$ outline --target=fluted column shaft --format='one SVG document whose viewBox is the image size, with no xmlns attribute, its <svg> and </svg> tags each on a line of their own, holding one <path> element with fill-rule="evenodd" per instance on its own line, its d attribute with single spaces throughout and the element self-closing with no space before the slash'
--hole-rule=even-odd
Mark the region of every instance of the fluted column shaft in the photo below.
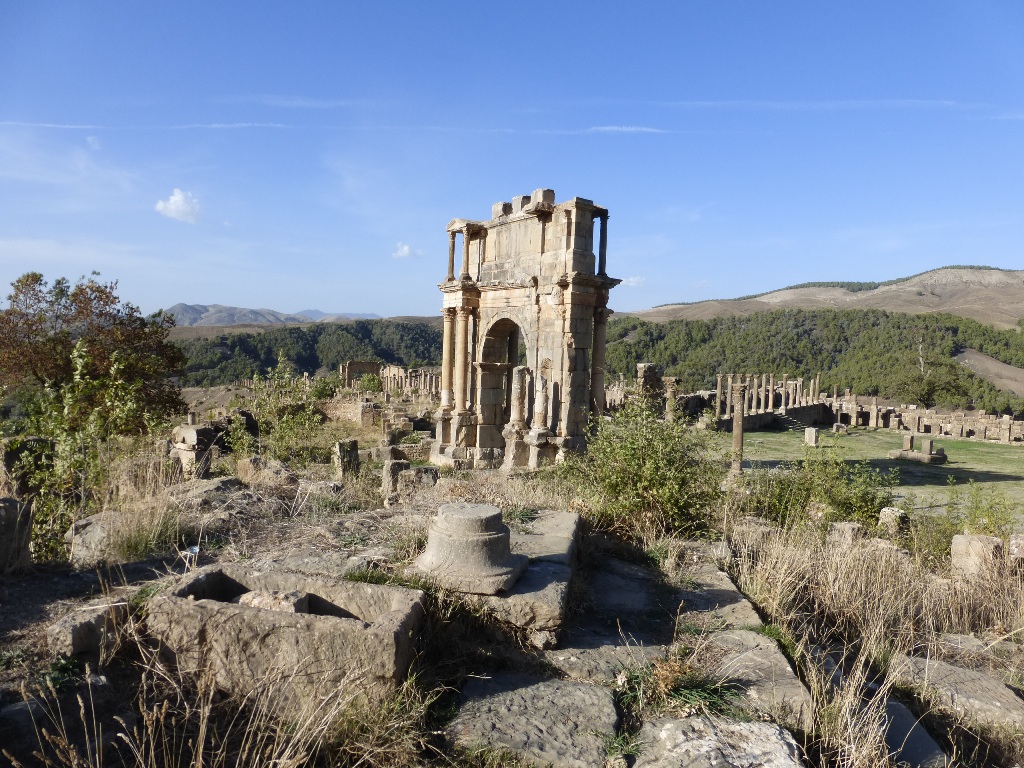
<svg viewBox="0 0 1024 768">
<path fill-rule="evenodd" d="M 441 407 L 451 409 L 453 402 L 453 365 L 455 341 L 455 308 L 446 308 L 442 310 L 443 318 L 443 342 L 441 384 Z"/>
<path fill-rule="evenodd" d="M 457 308 L 455 335 L 454 376 L 454 407 L 457 412 L 463 412 L 467 410 L 467 378 L 469 362 L 469 322 L 472 312 L 472 308 Z"/>
</svg>

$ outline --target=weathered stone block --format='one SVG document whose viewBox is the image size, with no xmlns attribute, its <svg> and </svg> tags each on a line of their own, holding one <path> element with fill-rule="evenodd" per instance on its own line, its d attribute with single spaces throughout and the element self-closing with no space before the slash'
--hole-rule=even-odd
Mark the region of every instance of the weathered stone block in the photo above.
<svg viewBox="0 0 1024 768">
<path fill-rule="evenodd" d="M 268 459 L 258 456 L 238 460 L 236 472 L 239 479 L 248 485 L 270 489 L 279 489 L 294 488 L 298 486 L 298 476 L 284 464 L 278 460 Z"/>
<path fill-rule="evenodd" d="M 124 603 L 109 603 L 101 605 L 89 605 L 75 609 L 47 629 L 47 644 L 52 654 L 59 655 L 87 657 L 91 660 L 99 659 L 115 645 L 118 629 L 128 617 L 128 606 Z"/>
<path fill-rule="evenodd" d="M 542 680 L 503 672 L 483 679 L 472 678 L 463 690 L 459 712 L 447 729 L 448 737 L 460 746 L 471 748 L 483 746 L 516 752 L 529 760 L 556 768 L 593 768 L 604 763 L 604 737 L 615 732 L 619 720 L 611 691 L 601 686 L 557 680 Z"/>
<path fill-rule="evenodd" d="M 883 507 L 879 513 L 879 526 L 888 533 L 893 536 L 897 536 L 905 534 L 909 528 L 910 522 L 910 516 L 906 511 L 896 507 Z"/>
<path fill-rule="evenodd" d="M 106 511 L 75 521 L 65 535 L 65 540 L 71 551 L 70 559 L 75 568 L 88 568 L 106 562 L 111 554 L 113 537 L 116 524 L 116 512 Z"/>
<path fill-rule="evenodd" d="M 942 708 L 969 718 L 983 725 L 1007 728 L 1020 738 L 1024 738 L 1024 702 L 1010 689 L 999 681 L 981 672 L 961 668 L 940 660 L 903 656 L 898 656 L 893 659 L 890 670 L 898 684 L 910 687 L 934 697 Z"/>
<path fill-rule="evenodd" d="M 645 747 L 634 764 L 635 768 L 713 768 L 797 768 L 803 764 L 799 747 L 791 735 L 781 727 L 772 723 L 748 722 L 733 722 L 726 720 L 713 720 L 701 715 L 683 719 L 660 719 L 645 723 L 640 733 L 640 741 Z"/>
<path fill-rule="evenodd" d="M 864 538 L 864 529 L 861 524 L 854 522 L 839 522 L 831 524 L 828 535 L 828 543 L 834 546 L 845 548 L 851 547 L 858 541 Z"/>
<path fill-rule="evenodd" d="M 952 569 L 954 574 L 962 578 L 972 578 L 991 571 L 1003 558 L 1003 541 L 996 537 L 977 535 L 955 535 L 951 543 L 951 553 Z"/>
<path fill-rule="evenodd" d="M 244 695 L 267 684 L 279 690 L 282 713 L 317 704 L 341 689 L 353 695 L 373 699 L 390 691 L 405 676 L 424 614 L 422 591 L 393 586 L 315 578 L 286 572 L 257 572 L 234 566 L 222 566 L 198 570 L 171 594 L 154 596 L 148 603 L 147 629 L 160 643 L 162 653 L 186 672 L 197 673 L 208 666 L 218 687 L 234 695 Z M 250 591 L 269 593 L 306 593 L 307 613 L 292 613 L 231 603 Z"/>
</svg>

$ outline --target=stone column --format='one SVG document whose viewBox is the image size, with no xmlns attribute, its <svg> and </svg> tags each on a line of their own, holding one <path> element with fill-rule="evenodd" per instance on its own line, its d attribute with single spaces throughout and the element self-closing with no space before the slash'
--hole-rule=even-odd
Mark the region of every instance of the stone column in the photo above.
<svg viewBox="0 0 1024 768">
<path fill-rule="evenodd" d="M 747 413 L 752 413 L 756 411 L 756 376 L 748 375 L 747 378 L 747 387 L 749 399 L 749 404 L 746 410 Z"/>
<path fill-rule="evenodd" d="M 595 308 L 591 378 L 591 396 L 595 412 L 598 416 L 603 413 L 606 407 L 605 396 L 606 333 L 609 310 L 603 307 Z"/>
<path fill-rule="evenodd" d="M 526 431 L 526 420 L 525 416 L 526 404 L 528 370 L 526 366 L 517 366 L 512 369 L 510 404 L 510 417 L 509 426 L 515 430 Z"/>
<path fill-rule="evenodd" d="M 546 431 L 548 427 L 549 395 L 548 390 L 548 383 L 545 375 L 539 374 L 536 379 L 535 394 L 535 404 L 531 427 L 532 431 L 539 432 Z"/>
<path fill-rule="evenodd" d="M 789 390 L 788 374 L 784 374 L 783 377 L 781 397 L 781 402 L 780 413 L 784 415 L 787 411 L 788 405 L 788 388 Z"/>
<path fill-rule="evenodd" d="M 598 275 L 602 276 L 606 276 L 607 237 L 608 214 L 605 214 L 600 217 L 600 241 L 599 250 Z"/>
<path fill-rule="evenodd" d="M 456 232 L 449 232 L 449 243 L 448 266 L 446 281 L 454 281 L 455 277 L 454 272 L 455 250 L 456 246 Z"/>
<path fill-rule="evenodd" d="M 722 395 L 722 381 L 723 377 L 720 373 L 716 375 L 716 391 L 714 403 L 715 403 L 715 415 L 717 419 L 721 415 Z"/>
<path fill-rule="evenodd" d="M 804 404 L 803 399 L 803 377 L 801 377 L 796 380 L 796 392 L 795 401 L 797 406 L 801 406 Z"/>
<path fill-rule="evenodd" d="M 761 397 L 760 412 L 770 412 L 769 390 L 768 385 L 769 379 L 768 374 L 762 374 L 761 387 Z"/>
<path fill-rule="evenodd" d="M 471 280 L 469 268 L 470 234 L 468 228 L 463 231 L 463 256 L 460 280 L 465 281 Z"/>
<path fill-rule="evenodd" d="M 728 374 L 727 379 L 726 401 L 725 418 L 731 418 L 733 410 L 733 390 L 734 374 Z"/>
<path fill-rule="evenodd" d="M 456 310 L 457 314 L 456 322 L 454 366 L 454 409 L 458 412 L 463 412 L 467 410 L 467 378 L 469 362 L 469 321 L 473 309 L 461 307 Z"/>
<path fill-rule="evenodd" d="M 741 383 L 734 385 L 733 399 L 738 405 L 732 416 L 732 454 L 730 475 L 737 476 L 742 473 L 743 438 L 743 428 L 744 406 L 746 398 L 746 385 Z"/>
<path fill-rule="evenodd" d="M 774 402 L 776 382 L 774 372 L 770 376 L 768 392 L 768 412 L 774 412 L 775 408 Z"/>
<path fill-rule="evenodd" d="M 450 409 L 453 403 L 453 363 L 455 340 L 455 308 L 446 308 L 442 310 L 443 320 L 443 343 L 441 377 L 441 408 Z M 450 279 L 455 279 L 452 275 Z"/>
</svg>

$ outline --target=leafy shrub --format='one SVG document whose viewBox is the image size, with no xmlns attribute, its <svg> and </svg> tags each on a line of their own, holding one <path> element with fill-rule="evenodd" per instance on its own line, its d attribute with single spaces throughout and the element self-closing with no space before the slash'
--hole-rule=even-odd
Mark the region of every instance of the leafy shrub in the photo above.
<svg viewBox="0 0 1024 768">
<path fill-rule="evenodd" d="M 600 528 L 614 531 L 635 539 L 649 541 L 668 533 L 693 533 L 709 527 L 711 509 L 719 498 L 724 466 L 715 457 L 710 433 L 690 427 L 681 421 L 666 422 L 642 399 L 634 398 L 610 417 L 596 420 L 586 455 L 568 457 L 560 472 L 586 502 L 592 522 Z"/>
<path fill-rule="evenodd" d="M 45 440 L 35 442 L 23 455 L 16 470 L 33 492 L 33 556 L 38 561 L 59 561 L 66 558 L 63 536 L 74 521 L 99 511 L 102 503 L 99 492 L 109 467 L 100 454 L 104 444 L 113 436 L 138 431 L 140 426 L 156 422 L 148 410 L 141 382 L 137 379 L 129 380 L 120 356 L 115 351 L 110 358 L 109 368 L 104 375 L 95 373 L 91 351 L 81 338 L 71 352 L 72 378 L 62 385 L 45 387 L 33 403 L 29 424 L 32 431 Z"/>
<path fill-rule="evenodd" d="M 253 376 L 252 399 L 247 405 L 259 425 L 259 437 L 254 437 L 247 432 L 242 419 L 233 420 L 228 432 L 228 445 L 237 455 L 252 455 L 257 454 L 292 463 L 326 462 L 330 460 L 329 437 L 322 428 L 324 417 L 320 410 L 316 387 L 307 387 L 302 379 L 295 376 L 291 365 L 281 364 L 266 378 Z"/>
<path fill-rule="evenodd" d="M 785 465 L 769 470 L 755 470 L 742 475 L 743 491 L 732 499 L 734 512 L 763 517 L 784 525 L 804 519 L 809 505 L 814 501 L 826 505 L 828 521 L 851 520 L 870 526 L 876 525 L 880 508 L 893 505 L 895 498 L 895 488 L 898 484 L 898 471 L 894 469 L 886 472 L 871 467 L 868 462 L 847 463 L 835 448 L 808 449 L 803 462 Z"/>
<path fill-rule="evenodd" d="M 364 374 L 356 383 L 356 390 L 365 392 L 379 393 L 383 391 L 383 384 L 379 375 L 375 374 Z"/>
</svg>

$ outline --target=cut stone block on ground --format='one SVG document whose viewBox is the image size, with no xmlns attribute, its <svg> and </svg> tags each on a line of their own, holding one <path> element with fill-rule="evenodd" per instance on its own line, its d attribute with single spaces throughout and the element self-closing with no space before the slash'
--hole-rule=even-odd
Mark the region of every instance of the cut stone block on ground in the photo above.
<svg viewBox="0 0 1024 768">
<path fill-rule="evenodd" d="M 680 623 L 693 622 L 705 627 L 711 618 L 720 628 L 731 629 L 755 629 L 762 626 L 761 618 L 749 600 L 741 593 L 727 574 L 713 565 L 702 565 L 689 574 L 693 585 L 683 590 Z"/>
<path fill-rule="evenodd" d="M 886 703 L 886 721 L 885 740 L 894 762 L 914 768 L 944 768 L 951 765 L 951 761 L 910 710 L 903 704 L 890 698 Z"/>
<path fill-rule="evenodd" d="M 459 712 L 446 730 L 448 737 L 458 746 L 469 749 L 484 747 L 500 750 L 510 750 L 529 760 L 556 768 L 591 768 L 604 764 L 604 737 L 614 735 L 619 722 L 611 691 L 600 686 L 556 680 L 545 681 L 522 675 L 504 673 L 487 678 L 470 679 L 461 694 Z"/>
<path fill-rule="evenodd" d="M 666 655 L 674 636 L 676 613 L 679 603 L 678 592 L 662 582 L 656 572 L 612 558 L 601 560 L 601 569 L 592 569 L 583 576 L 584 606 L 567 624 L 558 648 L 545 652 L 545 660 L 569 677 L 596 682 L 610 682 L 622 668 L 641 666 Z"/>
<path fill-rule="evenodd" d="M 898 683 L 918 691 L 926 700 L 930 698 L 939 706 L 975 721 L 981 725 L 1008 728 L 1024 739 L 1024 701 L 1004 684 L 984 673 L 961 668 L 940 660 L 903 656 L 898 656 L 893 660 L 891 669 Z"/>
<path fill-rule="evenodd" d="M 755 632 L 744 630 L 728 630 L 713 634 L 710 639 L 711 645 L 721 652 L 718 674 L 721 678 L 734 682 L 744 691 L 747 703 L 758 711 L 771 715 L 784 723 L 806 731 L 810 730 L 812 723 L 813 703 L 809 692 L 793 671 L 788 660 L 773 640 Z"/>
<path fill-rule="evenodd" d="M 633 768 L 798 768 L 802 766 L 799 747 L 789 733 L 776 724 L 756 722 L 736 722 L 695 716 L 684 719 L 661 719 L 644 723 L 639 736 L 640 751 Z"/>
</svg>

